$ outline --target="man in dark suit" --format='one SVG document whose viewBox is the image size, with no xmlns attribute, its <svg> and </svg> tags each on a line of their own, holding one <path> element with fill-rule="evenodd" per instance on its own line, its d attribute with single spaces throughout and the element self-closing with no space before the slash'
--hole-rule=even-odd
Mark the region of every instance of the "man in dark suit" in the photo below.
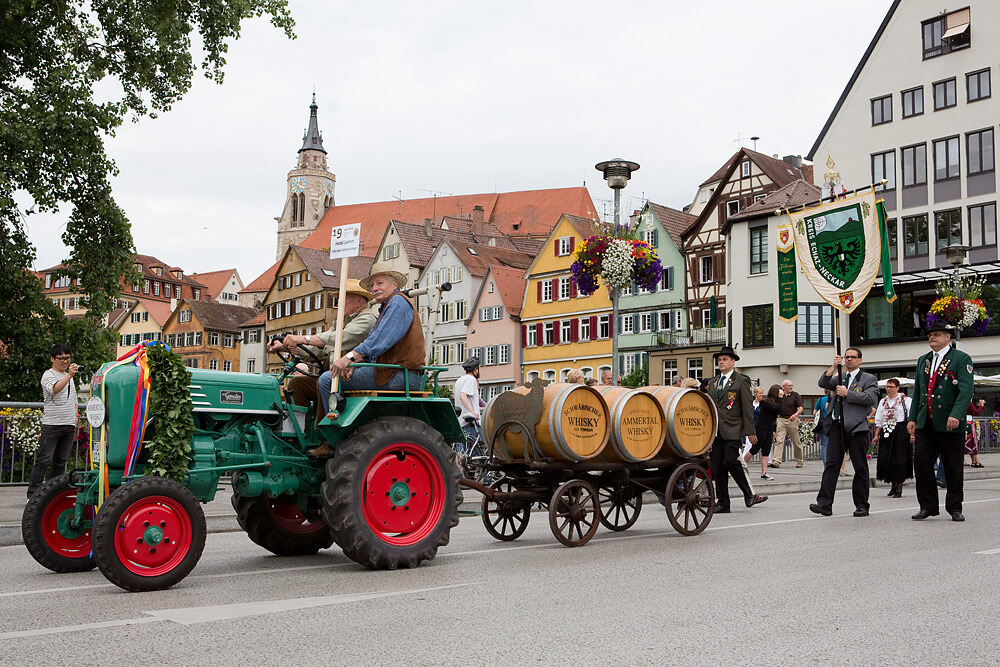
<svg viewBox="0 0 1000 667">
<path fill-rule="evenodd" d="M 831 516 L 836 485 L 845 455 L 848 451 L 855 471 L 852 487 L 852 495 L 855 508 L 854 517 L 869 517 L 869 500 L 870 480 L 867 456 L 869 437 L 868 415 L 878 402 L 879 396 L 877 381 L 873 375 L 861 370 L 862 354 L 858 348 L 849 347 L 843 356 L 835 356 L 832 364 L 820 377 L 818 384 L 820 388 L 832 390 L 834 403 L 833 420 L 829 436 L 826 461 L 816 502 L 808 507 L 812 512 L 826 516 Z M 837 368 L 842 364 L 847 368 L 838 382 Z"/>
<path fill-rule="evenodd" d="M 731 347 L 726 346 L 713 355 L 720 374 L 707 383 L 705 390 L 709 397 L 715 402 L 719 416 L 718 433 L 710 453 L 711 466 L 716 488 L 716 504 L 714 509 L 715 513 L 730 513 L 730 503 L 728 480 L 730 474 L 743 493 L 746 506 L 751 507 L 767 500 L 767 496 L 755 495 L 747 479 L 740 461 L 740 450 L 742 438 L 746 435 L 752 444 L 757 443 L 753 414 L 753 400 L 750 378 L 734 370 L 739 357 Z"/>
<path fill-rule="evenodd" d="M 913 398 L 907 424 L 908 433 L 915 436 L 914 455 L 916 494 L 921 509 L 911 519 L 922 520 L 939 514 L 939 501 L 933 469 L 935 460 L 940 456 L 945 475 L 947 488 L 945 506 L 954 521 L 965 521 L 962 511 L 963 493 L 963 459 L 966 416 L 973 393 L 973 366 L 971 356 L 950 345 L 955 328 L 938 322 L 928 328 L 928 340 L 931 350 L 917 360 Z"/>
</svg>

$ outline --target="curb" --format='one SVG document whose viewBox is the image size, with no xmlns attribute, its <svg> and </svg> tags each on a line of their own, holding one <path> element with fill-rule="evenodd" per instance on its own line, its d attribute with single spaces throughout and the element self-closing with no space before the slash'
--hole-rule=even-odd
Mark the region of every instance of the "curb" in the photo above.
<svg viewBox="0 0 1000 667">
<path fill-rule="evenodd" d="M 809 492 L 817 492 L 818 486 L 813 480 L 800 482 L 783 482 L 755 485 L 755 492 L 767 495 L 778 495 Z M 238 524 L 234 512 L 206 514 L 207 533 L 225 533 L 242 531 Z M 23 544 L 20 522 L 0 524 L 0 547 L 11 546 Z M 473 517 L 479 514 L 482 496 L 478 492 L 468 489 L 463 489 L 464 501 L 458 509 L 462 517 Z M 1000 470 L 977 470 L 965 470 L 964 480 L 1000 479 Z M 838 491 L 852 489 L 852 477 L 840 477 L 836 487 Z M 655 496 L 651 494 L 644 494 L 643 504 L 659 504 Z M 878 483 L 877 488 L 886 488 L 885 483 Z M 912 488 L 912 480 L 908 485 Z"/>
</svg>

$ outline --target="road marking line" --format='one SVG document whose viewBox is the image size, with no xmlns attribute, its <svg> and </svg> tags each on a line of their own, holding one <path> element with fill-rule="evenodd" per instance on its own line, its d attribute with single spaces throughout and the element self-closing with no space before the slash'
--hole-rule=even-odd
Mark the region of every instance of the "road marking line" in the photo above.
<svg viewBox="0 0 1000 667">
<path fill-rule="evenodd" d="M 36 629 L 31 630 L 0 633 L 0 640 L 24 638 L 114 627 L 163 622 L 170 622 L 186 626 L 224 620 L 229 620 L 296 610 L 353 603 L 363 601 L 438 591 L 479 585 L 483 582 L 464 583 L 412 589 L 275 600 L 155 610 L 143 612 L 145 616 L 136 618 Z"/>
<path fill-rule="evenodd" d="M 162 622 L 167 619 L 152 617 L 140 617 L 142 618 L 123 619 L 83 624 L 36 629 L 23 631 L 0 633 L 0 640 L 32 637 L 105 628 Z"/>
<path fill-rule="evenodd" d="M 993 555 L 1000 554 L 1000 548 L 996 549 L 986 550 L 974 552 L 975 554 L 986 555 Z"/>
</svg>

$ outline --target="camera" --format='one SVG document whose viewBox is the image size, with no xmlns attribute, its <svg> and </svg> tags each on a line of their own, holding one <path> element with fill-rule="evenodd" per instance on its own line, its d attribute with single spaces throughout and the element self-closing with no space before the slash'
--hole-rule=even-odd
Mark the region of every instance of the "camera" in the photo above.
<svg viewBox="0 0 1000 667">
<path fill-rule="evenodd" d="M 85 371 L 85 367 L 81 365 L 77 365 L 77 374 L 83 374 L 87 371 Z"/>
</svg>

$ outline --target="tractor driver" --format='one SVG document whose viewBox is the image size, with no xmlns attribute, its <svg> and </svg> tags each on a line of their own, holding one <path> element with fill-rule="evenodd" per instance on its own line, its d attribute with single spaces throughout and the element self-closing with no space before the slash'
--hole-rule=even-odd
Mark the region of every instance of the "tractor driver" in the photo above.
<svg viewBox="0 0 1000 667">
<path fill-rule="evenodd" d="M 350 367 L 351 362 L 362 362 L 399 365 L 410 370 L 406 374 L 410 389 L 418 389 L 422 380 L 422 368 L 425 364 L 424 337 L 421 322 L 414 302 L 399 291 L 406 285 L 407 277 L 385 265 L 376 262 L 372 268 L 370 276 L 360 281 L 360 286 L 371 291 L 375 301 L 382 306 L 375 326 L 369 336 L 349 353 L 331 363 L 331 372 L 343 378 L 342 389 L 347 391 L 366 390 L 386 390 L 399 391 L 404 389 L 404 371 L 390 368 L 372 367 Z"/>
<path fill-rule="evenodd" d="M 344 314 L 345 314 L 342 338 L 342 351 L 351 351 L 369 335 L 376 322 L 376 314 L 373 308 L 368 305 L 373 295 L 362 287 L 357 279 L 348 279 L 345 286 Z M 317 423 L 329 410 L 329 399 L 332 383 L 330 370 L 322 373 L 315 383 L 310 377 L 299 375 L 292 376 L 287 383 L 293 402 L 297 405 L 322 405 L 322 411 L 317 413 Z M 297 352 L 298 346 L 305 346 L 321 359 L 333 355 L 336 335 L 336 331 L 332 329 L 318 334 L 304 335 L 286 334 L 282 342 L 274 341 L 268 344 L 268 352 L 284 351 Z M 317 384 L 319 400 L 317 402 Z"/>
</svg>

